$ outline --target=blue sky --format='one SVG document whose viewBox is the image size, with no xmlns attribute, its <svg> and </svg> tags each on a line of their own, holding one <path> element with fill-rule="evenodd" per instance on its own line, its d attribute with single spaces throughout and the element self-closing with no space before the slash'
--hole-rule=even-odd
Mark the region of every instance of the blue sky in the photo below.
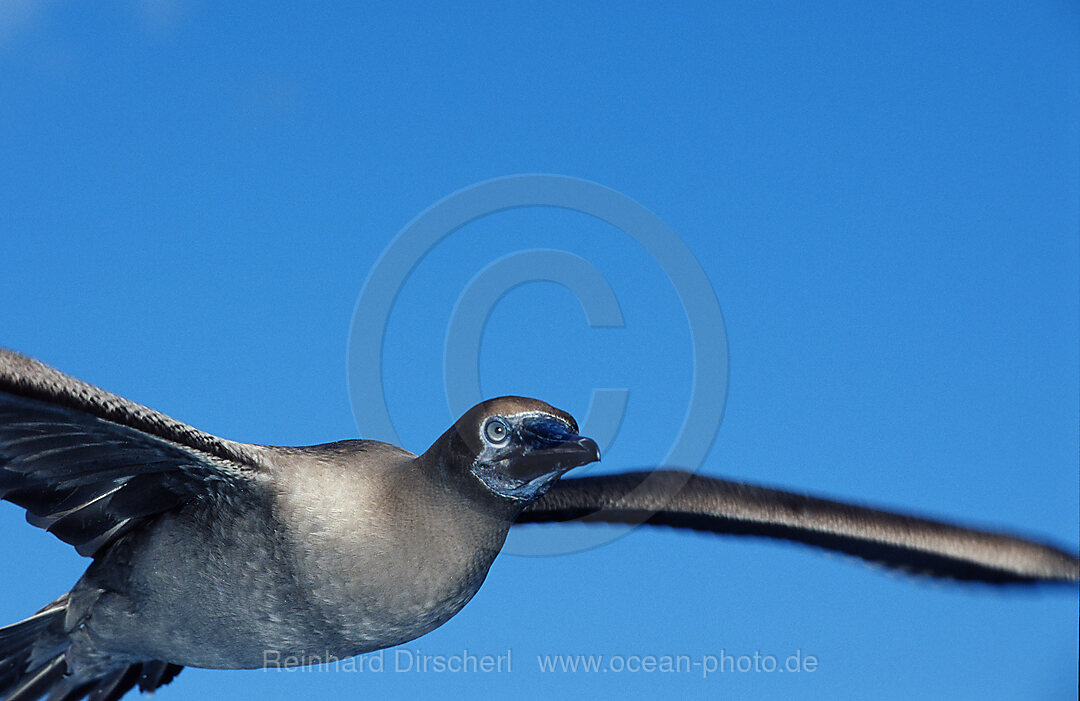
<svg viewBox="0 0 1080 701">
<path fill-rule="evenodd" d="M 516 173 L 557 173 L 596 182 L 634 199 L 666 222 L 702 264 L 724 312 L 730 370 L 723 422 L 700 471 L 1032 534 L 1077 551 L 1080 502 L 1080 13 L 1074 3 L 799 3 L 600 7 L 528 6 L 451 10 L 334 3 L 289 8 L 160 1 L 100 4 L 11 2 L 0 7 L 0 343 L 216 434 L 249 442 L 309 444 L 359 435 L 345 373 L 351 320 L 368 273 L 397 232 L 433 203 L 472 184 Z M 510 673 L 399 672 L 345 672 L 185 671 L 159 698 L 403 698 L 503 693 L 523 697 L 671 694 L 687 698 L 1054 698 L 1076 693 L 1078 600 L 1075 588 L 1023 591 L 927 583 L 787 544 L 641 529 L 606 545 L 566 556 L 499 558 L 475 601 L 444 627 L 406 647 L 410 655 L 511 654 Z M 662 461 L 685 416 L 694 369 L 690 329 L 672 283 L 644 249 L 616 228 L 574 211 L 531 208 L 494 214 L 463 227 L 431 249 L 403 285 L 385 334 L 384 382 L 389 413 L 405 447 L 420 452 L 453 421 L 443 389 L 443 344 L 455 300 L 475 274 L 500 257 L 539 248 L 572 252 L 603 274 L 618 298 L 626 326 L 590 329 L 573 294 L 549 281 L 512 289 L 492 310 L 479 351 L 483 394 L 532 394 L 583 417 L 593 388 L 628 388 L 627 413 L 600 470 L 630 469 Z M 18 508 L 0 507 L 4 623 L 22 618 L 68 587 L 87 564 L 63 544 L 25 524 Z M 817 671 L 798 673 L 540 673 L 537 655 L 791 655 L 815 655 Z M 579 537 L 550 526 L 551 539 Z"/>
</svg>

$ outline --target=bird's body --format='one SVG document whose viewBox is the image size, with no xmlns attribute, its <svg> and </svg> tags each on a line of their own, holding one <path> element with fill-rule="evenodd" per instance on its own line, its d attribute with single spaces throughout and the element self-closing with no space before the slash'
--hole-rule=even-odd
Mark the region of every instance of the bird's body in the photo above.
<svg viewBox="0 0 1080 701">
<path fill-rule="evenodd" d="M 65 375 L 37 361 L 0 348 L 0 496 L 26 509 L 29 522 L 48 530 L 94 560 L 72 590 L 22 622 L 0 628 L 0 698 L 13 701 L 38 699 L 113 701 L 137 684 L 146 692 L 169 682 L 183 667 L 238 668 L 303 665 L 339 659 L 409 641 L 439 626 L 461 610 L 480 588 L 513 523 L 578 519 L 656 524 L 716 532 L 784 538 L 935 576 L 996 582 L 1078 581 L 1080 559 L 1057 548 L 1029 540 L 775 490 L 665 470 L 556 481 L 571 468 L 599 459 L 597 444 L 578 435 L 573 417 L 538 400 L 516 397 L 492 399 L 471 409 L 421 455 L 375 441 L 350 440 L 308 447 L 254 446 L 221 439 Z"/>
<path fill-rule="evenodd" d="M 215 668 L 258 668 L 270 664 L 293 665 L 334 656 L 339 659 L 405 642 L 434 629 L 459 611 L 477 591 L 507 534 L 510 522 L 450 502 L 461 497 L 441 489 L 419 466 L 414 455 L 385 444 L 367 441 L 351 441 L 302 449 L 263 449 L 267 472 L 239 493 L 218 494 L 162 515 L 145 528 L 130 531 L 98 558 L 73 590 L 71 599 L 82 603 L 66 625 L 78 622 L 67 659 L 70 670 L 90 677 L 149 657 L 184 665 Z"/>
</svg>

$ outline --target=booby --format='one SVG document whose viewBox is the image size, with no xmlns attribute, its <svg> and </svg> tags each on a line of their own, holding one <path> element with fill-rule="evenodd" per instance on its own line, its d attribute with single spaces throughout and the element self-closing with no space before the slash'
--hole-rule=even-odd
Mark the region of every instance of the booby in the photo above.
<svg viewBox="0 0 1080 701">
<path fill-rule="evenodd" d="M 26 509 L 28 521 L 56 535 L 93 561 L 70 591 L 25 620 L 0 629 L 0 697 L 12 701 L 41 698 L 116 700 L 135 686 L 149 692 L 167 683 L 185 666 L 236 669 L 352 656 L 409 641 L 438 627 L 459 611 L 479 589 L 512 524 L 573 520 L 645 523 L 716 532 L 785 538 L 934 576 L 994 582 L 1078 581 L 1079 558 L 1045 543 L 672 470 L 560 479 L 568 470 L 600 459 L 596 442 L 579 435 L 574 417 L 534 398 L 500 397 L 473 407 L 420 456 L 377 441 L 351 440 L 306 447 L 278 447 L 238 443 L 214 436 L 59 372 L 26 356 L 0 348 L 0 497 Z"/>
</svg>

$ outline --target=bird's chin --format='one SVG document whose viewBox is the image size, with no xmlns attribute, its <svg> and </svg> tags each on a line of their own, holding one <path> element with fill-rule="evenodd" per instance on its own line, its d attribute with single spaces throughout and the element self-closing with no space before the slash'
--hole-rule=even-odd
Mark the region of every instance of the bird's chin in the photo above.
<svg viewBox="0 0 1080 701">
<path fill-rule="evenodd" d="M 533 501 L 543 495 L 556 481 L 573 467 L 568 468 L 561 468 L 554 472 L 538 476 L 523 485 L 522 489 L 528 493 L 527 501 Z"/>
<path fill-rule="evenodd" d="M 540 498 L 563 475 L 577 465 L 572 465 L 568 467 L 560 466 L 552 470 L 540 473 L 529 479 L 524 480 L 511 477 L 486 465 L 477 465 L 472 471 L 490 491 L 499 496 L 526 504 Z"/>
</svg>

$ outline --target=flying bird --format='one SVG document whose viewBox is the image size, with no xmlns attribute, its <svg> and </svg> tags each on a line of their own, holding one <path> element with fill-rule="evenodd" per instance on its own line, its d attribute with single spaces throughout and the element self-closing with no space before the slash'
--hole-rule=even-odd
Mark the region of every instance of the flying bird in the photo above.
<svg viewBox="0 0 1080 701">
<path fill-rule="evenodd" d="M 0 497 L 26 509 L 28 522 L 54 534 L 93 561 L 72 589 L 27 619 L 0 629 L 0 697 L 9 701 L 39 699 L 113 701 L 135 687 L 150 692 L 171 681 L 184 666 L 235 669 L 322 661 L 327 654 L 343 658 L 407 642 L 438 627 L 462 609 L 478 590 L 513 524 L 577 520 L 650 524 L 706 531 L 782 538 L 842 552 L 895 568 L 945 578 L 1001 583 L 1074 582 L 1080 579 L 1079 558 L 1047 544 L 808 496 L 669 470 L 562 479 L 565 472 L 601 458 L 595 441 L 579 435 L 574 417 L 539 400 L 507 396 L 486 401 L 468 411 L 420 456 L 378 441 L 350 440 L 305 447 L 281 447 L 236 443 L 206 433 L 14 352 L 0 349 Z"/>
</svg>

